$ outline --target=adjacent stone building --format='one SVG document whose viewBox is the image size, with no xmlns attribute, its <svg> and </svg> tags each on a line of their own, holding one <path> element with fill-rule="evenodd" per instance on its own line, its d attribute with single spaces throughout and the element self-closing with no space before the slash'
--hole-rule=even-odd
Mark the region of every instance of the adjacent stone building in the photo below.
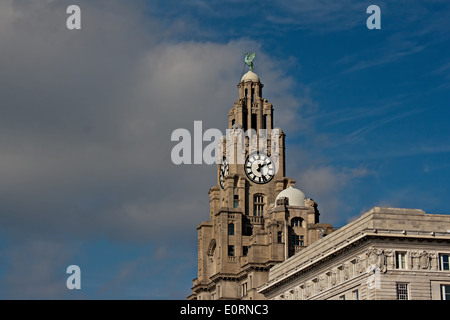
<svg viewBox="0 0 450 320">
<path fill-rule="evenodd" d="M 258 288 L 258 292 L 270 299 L 322 300 L 327 299 L 378 300 L 431 300 L 450 299 L 450 271 L 449 267 L 450 247 L 450 215 L 427 214 L 421 210 L 413 209 L 383 208 L 375 207 L 354 221 L 312 244 L 298 254 L 275 266 L 270 270 L 268 282 Z"/>
</svg>

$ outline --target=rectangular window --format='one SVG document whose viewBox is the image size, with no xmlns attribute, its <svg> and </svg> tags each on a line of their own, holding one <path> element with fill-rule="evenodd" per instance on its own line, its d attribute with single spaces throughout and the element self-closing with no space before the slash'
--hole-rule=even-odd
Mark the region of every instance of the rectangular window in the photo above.
<svg viewBox="0 0 450 320">
<path fill-rule="evenodd" d="M 408 300 L 408 285 L 405 283 L 397 283 L 396 286 L 397 300 Z"/>
<path fill-rule="evenodd" d="M 280 230 L 277 234 L 277 241 L 278 243 L 282 243 L 282 233 Z"/>
<path fill-rule="evenodd" d="M 247 256 L 248 252 L 248 246 L 243 246 L 243 256 Z"/>
<path fill-rule="evenodd" d="M 257 115 L 255 114 L 251 114 L 251 128 L 255 130 L 256 132 L 257 128 Z"/>
<path fill-rule="evenodd" d="M 406 252 L 396 252 L 396 269 L 406 269 Z"/>
<path fill-rule="evenodd" d="M 247 294 L 247 282 L 246 282 L 242 284 L 242 296 L 246 296 Z"/>
<path fill-rule="evenodd" d="M 254 198 L 254 216 L 263 216 L 264 204 L 264 196 L 262 195 L 255 195 Z"/>
<path fill-rule="evenodd" d="M 234 195 L 234 208 L 239 208 L 239 195 Z"/>
<path fill-rule="evenodd" d="M 439 260 L 440 270 L 450 270 L 449 265 L 449 254 L 440 254 L 439 256 Z"/>
<path fill-rule="evenodd" d="M 346 300 L 345 297 L 345 295 L 341 295 L 340 297 L 339 295 L 339 300 Z"/>
<path fill-rule="evenodd" d="M 359 300 L 359 294 L 358 290 L 353 290 L 355 291 L 352 291 L 353 300 Z"/>
<path fill-rule="evenodd" d="M 450 300 L 450 285 L 441 285 L 441 300 Z"/>
<path fill-rule="evenodd" d="M 235 254 L 234 249 L 234 245 L 229 245 L 228 248 L 228 256 L 234 256 Z"/>
<path fill-rule="evenodd" d="M 300 239 L 298 235 L 291 235 L 291 245 L 294 246 L 299 246 L 300 242 Z"/>
</svg>

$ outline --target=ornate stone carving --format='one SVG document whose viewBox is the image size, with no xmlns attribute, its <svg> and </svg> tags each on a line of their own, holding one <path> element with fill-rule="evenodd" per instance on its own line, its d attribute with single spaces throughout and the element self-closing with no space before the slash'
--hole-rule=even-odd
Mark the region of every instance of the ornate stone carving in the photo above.
<svg viewBox="0 0 450 320">
<path fill-rule="evenodd" d="M 344 280 L 348 280 L 350 277 L 350 264 L 351 263 L 347 262 L 345 263 L 344 264 Z"/>
<path fill-rule="evenodd" d="M 383 249 L 372 248 L 371 246 L 366 254 L 367 256 L 368 264 L 367 268 L 367 272 L 373 271 L 377 269 L 381 271 L 381 272 L 385 272 L 386 270 L 386 265 L 384 253 Z"/>
<path fill-rule="evenodd" d="M 419 253 L 419 258 L 420 268 L 423 269 L 428 269 L 429 267 L 429 257 L 428 252 L 424 251 L 423 251 Z"/>
<path fill-rule="evenodd" d="M 209 244 L 209 245 L 207 249 L 207 254 L 208 256 L 212 256 L 214 253 L 214 251 L 216 247 L 216 240 L 214 239 L 212 239 Z"/>
<path fill-rule="evenodd" d="M 417 250 L 413 250 L 409 252 L 410 260 L 410 267 L 415 270 L 419 269 L 419 252 Z"/>
<path fill-rule="evenodd" d="M 319 291 L 323 291 L 325 289 L 326 283 L 325 278 L 326 280 L 325 275 L 320 275 L 318 281 L 318 289 Z"/>
<path fill-rule="evenodd" d="M 394 251 L 391 249 L 386 249 L 384 253 L 385 256 L 387 269 L 394 269 L 395 267 L 395 262 Z"/>
<path fill-rule="evenodd" d="M 438 270 L 438 260 L 439 256 L 437 252 L 429 252 L 430 264 L 431 271 L 432 270 Z"/>
<path fill-rule="evenodd" d="M 308 281 L 306 284 L 305 295 L 306 298 L 309 298 L 311 296 L 312 292 L 312 281 Z"/>
<path fill-rule="evenodd" d="M 337 273 L 336 269 L 333 269 L 331 273 L 331 285 L 333 285 L 333 287 L 336 283 L 336 277 Z"/>
<path fill-rule="evenodd" d="M 314 207 L 315 202 L 311 199 L 309 199 L 309 198 L 305 200 L 306 207 L 307 206 L 312 207 Z"/>
<path fill-rule="evenodd" d="M 362 254 L 358 256 L 357 263 L 357 272 L 360 274 L 366 271 L 367 266 L 366 255 L 367 254 Z"/>
</svg>

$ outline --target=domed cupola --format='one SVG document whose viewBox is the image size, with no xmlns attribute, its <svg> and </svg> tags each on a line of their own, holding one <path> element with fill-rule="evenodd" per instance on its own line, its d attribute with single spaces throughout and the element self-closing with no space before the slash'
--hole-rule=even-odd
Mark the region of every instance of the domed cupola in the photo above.
<svg viewBox="0 0 450 320">
<path fill-rule="evenodd" d="M 276 198 L 275 204 L 276 204 L 278 199 L 283 198 L 288 198 L 288 205 L 291 206 L 297 206 L 304 207 L 305 205 L 305 201 L 306 197 L 304 193 L 300 190 L 291 186 L 286 189 L 280 192 Z"/>
</svg>

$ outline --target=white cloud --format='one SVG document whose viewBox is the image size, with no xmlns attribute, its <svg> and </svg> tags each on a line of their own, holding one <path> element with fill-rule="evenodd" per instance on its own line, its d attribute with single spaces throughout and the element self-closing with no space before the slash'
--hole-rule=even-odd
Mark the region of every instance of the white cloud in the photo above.
<svg viewBox="0 0 450 320">
<path fill-rule="evenodd" d="M 103 1 L 81 1 L 77 2 L 82 11 L 82 30 L 70 31 L 65 27 L 67 2 L 4 1 L 0 2 L 0 98 L 0 177 L 0 232 L 12 242 L 3 253 L 3 265 L 11 265 L 2 279 L 3 296 L 18 298 L 54 298 L 66 295 L 65 274 L 58 276 L 72 261 L 77 245 L 98 238 L 105 238 L 118 243 L 141 242 L 174 246 L 182 240 L 195 239 L 195 226 L 209 217 L 208 189 L 215 184 L 216 168 L 207 165 L 176 166 L 171 163 L 170 152 L 175 143 L 170 140 L 171 131 L 181 127 L 192 131 L 193 120 L 202 120 L 204 129 L 215 127 L 225 132 L 228 112 L 237 98 L 237 84 L 241 75 L 244 51 L 257 51 L 257 71 L 265 85 L 264 96 L 274 105 L 276 112 L 275 124 L 287 130 L 296 128 L 295 115 L 300 108 L 312 108 L 314 104 L 305 86 L 301 93 L 295 93 L 296 82 L 274 61 L 262 51 L 259 43 L 248 39 L 239 39 L 225 43 L 190 41 L 172 41 L 168 36 L 177 29 L 165 30 L 156 17 L 149 19 L 143 13 L 146 7 L 144 2 Z M 119 273 L 111 285 L 120 287 L 129 273 Z M 149 263 L 164 253 L 160 252 L 138 264 Z M 36 263 L 28 268 L 21 264 L 31 259 Z M 134 264 L 123 269 L 132 271 Z"/>
<path fill-rule="evenodd" d="M 330 165 L 323 165 L 317 166 L 305 167 L 300 170 L 297 168 L 294 173 L 299 172 L 293 177 L 296 181 L 296 186 L 304 192 L 306 196 L 315 200 L 318 204 L 319 211 L 321 212 L 321 222 L 328 223 L 333 223 L 337 222 L 341 223 L 342 213 L 351 209 L 351 206 L 344 201 L 342 197 L 346 187 L 355 182 L 355 180 L 374 173 L 364 167 L 352 168 L 336 168 Z"/>
<path fill-rule="evenodd" d="M 213 127 L 226 131 L 227 114 L 237 97 L 237 85 L 243 65 L 242 52 L 251 49 L 258 52 L 257 63 L 258 73 L 266 85 L 264 95 L 277 109 L 276 126 L 295 128 L 294 114 L 303 106 L 313 105 L 305 90 L 304 101 L 292 92 L 296 82 L 262 51 L 258 42 L 242 39 L 225 43 L 199 42 L 172 42 L 160 36 L 157 18 L 147 23 L 142 13 L 145 7 L 142 2 L 131 4 L 116 1 L 103 4 L 81 1 L 82 27 L 81 31 L 69 31 L 65 26 L 65 2 L 33 3 L 2 2 L 3 29 L 0 33 L 0 65 L 4 72 L 0 75 L 2 103 L 1 107 L 0 168 L 0 224 L 12 234 L 63 236 L 73 234 L 82 237 L 103 234 L 113 238 L 149 241 L 169 228 L 193 231 L 197 223 L 208 217 L 208 188 L 215 184 L 215 168 L 206 166 L 175 167 L 170 161 L 170 152 L 174 144 L 170 139 L 171 131 L 181 127 L 192 131 L 193 120 L 202 120 L 205 129 Z"/>
</svg>

